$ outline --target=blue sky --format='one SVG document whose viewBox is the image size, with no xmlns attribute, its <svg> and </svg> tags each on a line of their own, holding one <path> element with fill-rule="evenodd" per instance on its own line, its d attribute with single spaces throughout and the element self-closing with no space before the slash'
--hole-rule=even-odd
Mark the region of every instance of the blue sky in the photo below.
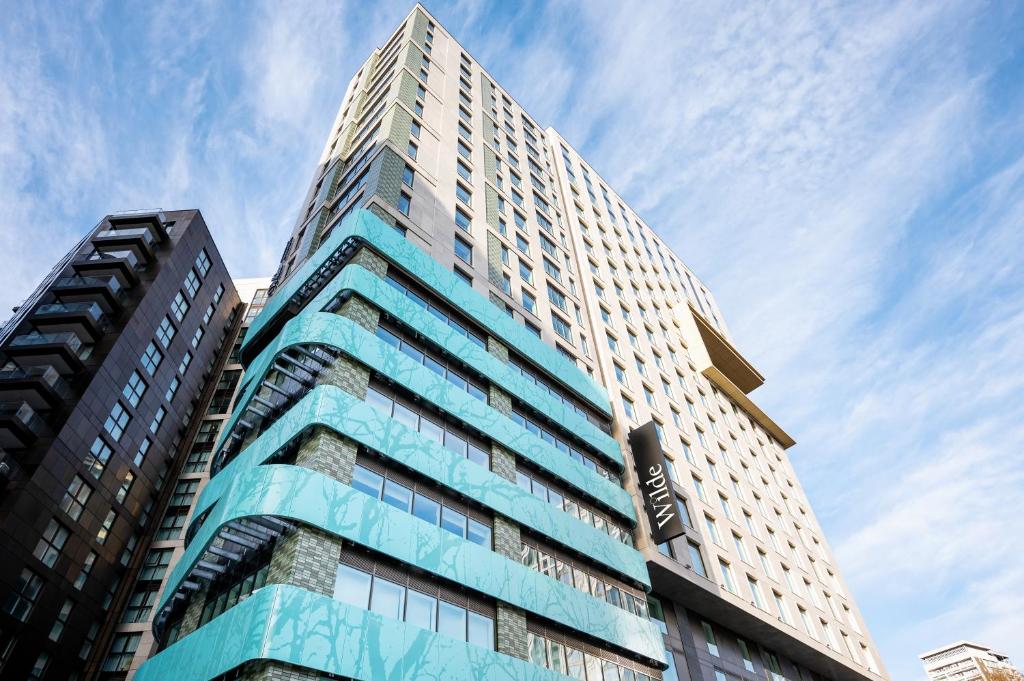
<svg viewBox="0 0 1024 681">
<path fill-rule="evenodd" d="M 652 0 L 630 6 L 612 2 L 432 3 L 428 6 L 540 123 L 557 127 L 714 290 L 741 349 L 769 378 L 753 397 L 797 438 L 793 461 L 895 679 L 921 678 L 917 653 L 956 639 L 977 639 L 1024 660 L 1024 415 L 1018 396 L 1024 386 L 1024 4 L 1010 2 L 692 3 Z M 236 277 L 271 274 L 351 74 L 412 7 L 406 3 L 35 3 L 6 1 L 0 26 L 0 305 L 5 310 L 25 296 L 49 265 L 104 213 L 127 208 L 202 208 Z"/>
</svg>

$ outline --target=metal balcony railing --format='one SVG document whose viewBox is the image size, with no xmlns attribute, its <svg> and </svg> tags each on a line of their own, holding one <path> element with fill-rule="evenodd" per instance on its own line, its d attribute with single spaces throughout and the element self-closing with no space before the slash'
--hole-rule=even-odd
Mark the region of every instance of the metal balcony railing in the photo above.
<svg viewBox="0 0 1024 681">
<path fill-rule="evenodd" d="M 62 344 L 68 346 L 72 351 L 77 353 L 81 348 L 83 344 L 82 340 L 73 332 L 60 332 L 56 333 L 30 333 L 17 336 L 11 340 L 10 347 L 23 347 Z"/>
</svg>

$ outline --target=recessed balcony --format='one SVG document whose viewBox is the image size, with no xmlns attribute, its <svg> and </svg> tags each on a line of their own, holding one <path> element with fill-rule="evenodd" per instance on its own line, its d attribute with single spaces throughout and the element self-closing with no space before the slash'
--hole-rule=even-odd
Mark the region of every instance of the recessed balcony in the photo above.
<svg viewBox="0 0 1024 681">
<path fill-rule="evenodd" d="M 136 255 L 141 261 L 150 262 L 155 256 L 155 249 L 157 245 L 157 239 L 148 227 L 130 227 L 121 229 L 111 229 L 98 232 L 91 239 L 93 246 L 97 251 L 105 253 L 116 253 L 124 251 L 129 251 Z"/>
<path fill-rule="evenodd" d="M 50 288 L 51 293 L 61 302 L 71 303 L 80 302 L 95 302 L 99 304 L 105 313 L 109 314 L 120 310 L 122 306 L 122 301 L 125 295 L 124 288 L 118 279 L 114 277 L 103 277 L 81 276 L 76 275 L 57 278 Z"/>
<path fill-rule="evenodd" d="M 71 331 L 94 340 L 98 339 L 103 332 L 106 325 L 105 315 L 101 307 L 96 302 L 61 302 L 39 305 L 29 318 L 35 328 L 45 332 L 58 332 Z"/>
<path fill-rule="evenodd" d="M 38 367 L 19 368 L 15 367 L 0 371 L 0 402 L 27 402 L 33 409 L 40 410 L 56 409 L 69 402 L 73 396 L 70 386 L 53 366 L 36 366 Z"/>
<path fill-rule="evenodd" d="M 46 426 L 45 422 L 27 402 L 11 402 L 9 403 L 0 403 L 0 448 L 7 449 L 16 449 L 29 447 L 45 432 Z"/>
<path fill-rule="evenodd" d="M 133 286 L 138 283 L 137 271 L 141 265 L 139 257 L 131 250 L 119 250 L 106 252 L 95 251 L 77 256 L 72 262 L 72 266 L 76 273 L 84 276 L 103 277 L 116 277 L 120 284 L 126 287 Z"/>
<path fill-rule="evenodd" d="M 5 350 L 7 355 L 23 368 L 50 365 L 62 374 L 74 373 L 83 367 L 83 358 L 86 354 L 86 348 L 81 338 L 74 332 L 45 333 L 33 332 L 12 338 Z"/>
</svg>

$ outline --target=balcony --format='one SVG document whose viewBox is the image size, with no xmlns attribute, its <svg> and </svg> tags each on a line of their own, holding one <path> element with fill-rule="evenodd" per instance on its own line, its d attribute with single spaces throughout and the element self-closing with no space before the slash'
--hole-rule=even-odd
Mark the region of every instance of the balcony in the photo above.
<svg viewBox="0 0 1024 681">
<path fill-rule="evenodd" d="M 73 373 L 81 369 L 83 365 L 82 359 L 86 349 L 80 337 L 73 332 L 45 333 L 34 332 L 13 337 L 5 350 L 7 355 L 23 368 L 51 365 L 61 374 Z"/>
<path fill-rule="evenodd" d="M 126 250 L 131 252 L 144 262 L 151 262 L 155 256 L 155 250 L 157 246 L 157 239 L 148 227 L 134 227 L 121 229 L 112 229 L 101 231 L 94 235 L 91 240 L 94 247 L 98 252 L 109 253 L 118 253 Z"/>
<path fill-rule="evenodd" d="M 30 446 L 46 431 L 46 424 L 36 413 L 34 409 L 26 402 L 11 402 L 9 403 L 0 403 L 0 448 L 7 449 L 25 448 Z"/>
<path fill-rule="evenodd" d="M 143 229 L 149 232 L 157 244 L 167 240 L 168 234 L 164 226 L 162 214 L 158 212 L 149 211 L 147 212 L 130 212 L 125 214 L 108 216 L 107 221 L 113 231 L 124 231 L 130 229 Z"/>
<path fill-rule="evenodd" d="M 107 252 L 94 251 L 77 256 L 72 262 L 72 267 L 78 275 L 109 278 L 116 277 L 119 283 L 126 287 L 135 286 L 138 282 L 137 271 L 141 265 L 139 258 L 131 249 Z"/>
<path fill-rule="evenodd" d="M 125 293 L 124 288 L 118 279 L 113 277 L 68 276 L 56 279 L 49 289 L 59 301 L 68 303 L 81 302 L 97 302 L 106 314 L 114 313 L 120 310 Z"/>
<path fill-rule="evenodd" d="M 53 366 L 38 366 L 26 368 L 13 368 L 0 371 L 0 402 L 27 402 L 33 409 L 40 410 L 56 409 L 69 402 L 73 396 L 70 386 Z"/>
<path fill-rule="evenodd" d="M 30 320 L 35 327 L 41 331 L 50 332 L 59 332 L 72 331 L 96 341 L 103 332 L 106 326 L 106 319 L 102 308 L 96 302 L 62 302 L 50 304 L 44 304 L 37 307 L 30 316 Z"/>
</svg>

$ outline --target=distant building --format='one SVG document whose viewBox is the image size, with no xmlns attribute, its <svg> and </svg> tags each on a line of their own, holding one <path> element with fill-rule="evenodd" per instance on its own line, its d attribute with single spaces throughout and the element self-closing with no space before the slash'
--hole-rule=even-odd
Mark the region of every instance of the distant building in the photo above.
<svg viewBox="0 0 1024 681">
<path fill-rule="evenodd" d="M 1007 656 L 987 647 L 966 641 L 962 641 L 919 655 L 930 681 L 988 681 L 998 679 L 1016 679 L 1024 681 L 1024 677 L 1013 665 Z"/>
</svg>

